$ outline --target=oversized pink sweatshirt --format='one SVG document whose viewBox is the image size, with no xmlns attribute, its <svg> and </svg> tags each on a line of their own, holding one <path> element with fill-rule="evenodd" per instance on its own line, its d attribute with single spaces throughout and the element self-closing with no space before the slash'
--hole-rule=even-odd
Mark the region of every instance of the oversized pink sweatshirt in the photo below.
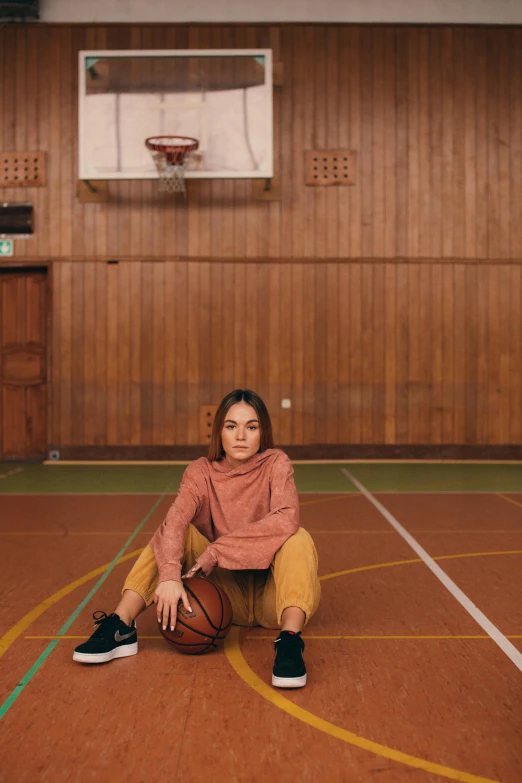
<svg viewBox="0 0 522 783">
<path fill-rule="evenodd" d="M 213 463 L 203 457 L 194 461 L 185 470 L 177 497 L 150 542 L 158 565 L 159 581 L 174 580 L 180 581 L 185 534 L 189 524 L 193 524 L 211 543 L 197 561 L 207 576 L 217 566 L 231 570 L 258 569 L 268 568 L 275 553 L 299 527 L 298 497 L 293 477 L 293 468 L 289 458 L 280 449 L 268 449 L 255 455 L 238 467 L 232 468 L 225 459 Z"/>
</svg>

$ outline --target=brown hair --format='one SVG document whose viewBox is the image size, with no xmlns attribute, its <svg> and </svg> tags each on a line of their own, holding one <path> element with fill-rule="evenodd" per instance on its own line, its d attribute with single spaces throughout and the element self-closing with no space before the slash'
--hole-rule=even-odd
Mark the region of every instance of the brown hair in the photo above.
<svg viewBox="0 0 522 783">
<path fill-rule="evenodd" d="M 264 402 L 254 391 L 246 389 L 236 389 L 224 397 L 219 406 L 215 415 L 208 457 L 209 461 L 216 461 L 221 459 L 224 454 L 221 438 L 221 434 L 222 430 L 228 410 L 235 404 L 242 401 L 253 407 L 256 412 L 259 421 L 260 431 L 260 444 L 259 453 L 274 446 L 271 421 L 269 414 Z"/>
</svg>

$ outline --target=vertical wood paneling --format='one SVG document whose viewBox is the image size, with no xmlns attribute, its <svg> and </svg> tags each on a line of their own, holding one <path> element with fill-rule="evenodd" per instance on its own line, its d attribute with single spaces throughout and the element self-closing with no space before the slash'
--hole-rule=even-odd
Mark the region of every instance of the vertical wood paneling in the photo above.
<svg viewBox="0 0 522 783">
<path fill-rule="evenodd" d="M 107 314 L 106 327 L 106 342 L 107 346 L 106 357 L 106 381 L 107 385 L 106 408 L 106 427 L 108 444 L 113 445 L 119 443 L 120 433 L 119 422 L 120 412 L 119 397 L 120 393 L 119 372 L 119 307 L 120 303 L 119 288 L 120 280 L 119 265 L 111 264 L 106 267 L 107 280 L 106 297 Z"/>
<path fill-rule="evenodd" d="M 163 263 L 153 263 L 152 268 L 152 305 L 153 309 L 152 318 L 152 407 L 152 431 L 150 444 L 163 444 L 165 436 L 165 410 L 164 406 L 166 381 L 165 376 L 166 361 L 165 350 L 165 317 L 166 313 L 165 288 L 165 267 Z M 201 307 L 204 313 L 205 302 L 201 302 Z"/>
<path fill-rule="evenodd" d="M 280 383 L 279 389 L 280 394 L 276 401 L 276 405 L 280 405 L 280 399 L 291 399 L 293 408 L 280 411 L 280 420 L 279 429 L 276 438 L 281 443 L 289 443 L 292 438 L 292 422 L 297 412 L 295 407 L 296 403 L 294 391 L 294 378 L 292 368 L 292 359 L 294 352 L 294 346 L 292 330 L 292 306 L 294 295 L 292 287 L 292 268 L 290 264 L 278 265 L 281 273 L 279 278 L 280 294 L 280 312 L 279 333 L 275 336 L 277 340 L 273 362 L 278 362 Z"/>
<path fill-rule="evenodd" d="M 442 255 L 442 180 L 443 168 L 442 125 L 442 97 L 443 93 L 442 70 L 442 35 L 440 29 L 432 28 L 429 35 L 429 59 L 428 100 L 429 149 L 430 202 L 429 207 L 429 257 L 437 258 Z"/>
<path fill-rule="evenodd" d="M 143 348 L 141 342 L 141 321 L 149 316 L 142 307 L 141 293 L 142 289 L 141 282 L 141 264 L 129 264 L 129 270 L 130 282 L 129 286 L 130 310 L 129 336 L 130 346 L 130 373 L 129 377 L 130 385 L 130 444 L 135 445 L 141 443 L 141 391 L 142 387 L 141 380 L 141 357 Z M 176 332 L 182 336 L 181 327 Z M 177 310 L 182 308 L 179 304 Z"/>
<path fill-rule="evenodd" d="M 344 301 L 349 310 L 348 342 L 349 346 L 349 364 L 350 368 L 349 385 L 349 414 L 347 434 L 347 442 L 356 443 L 361 443 L 361 432 L 362 420 L 361 415 L 364 391 L 362 381 L 364 359 L 361 348 L 362 328 L 362 307 L 361 264 L 355 264 L 349 266 L 349 299 Z"/>
<path fill-rule="evenodd" d="M 522 93 L 522 30 L 518 28 L 512 32 L 510 55 L 510 107 L 510 130 L 511 148 L 510 182 L 512 199 L 518 202 L 513 214 L 511 222 L 511 253 L 514 258 L 522 258 L 522 222 L 520 218 L 522 209 L 520 202 L 520 184 L 522 180 L 522 136 L 522 101 L 520 97 Z"/>
<path fill-rule="evenodd" d="M 340 429 L 339 422 L 343 414 L 339 404 L 340 368 L 341 362 L 345 361 L 341 346 L 344 342 L 345 337 L 340 333 L 340 319 L 338 291 L 339 287 L 339 265 L 329 263 L 326 267 L 326 278 L 325 283 L 323 311 L 320 315 L 325 325 L 323 345 L 316 341 L 315 350 L 325 354 L 324 386 L 325 402 L 325 408 L 322 421 L 323 431 L 315 434 L 318 440 L 322 439 L 327 443 L 334 443 L 339 442 Z"/>
<path fill-rule="evenodd" d="M 509 287 L 511 318 L 509 340 L 510 372 L 507 392 L 510 404 L 509 431 L 509 442 L 522 443 L 522 266 L 512 267 Z"/>
<path fill-rule="evenodd" d="M 442 91 L 442 217 L 441 223 L 442 241 L 442 257 L 453 257 L 453 207 L 454 191 L 453 187 L 454 155 L 453 147 L 454 141 L 453 127 L 454 123 L 454 66 L 453 62 L 454 52 L 453 46 L 454 30 L 445 28 L 442 32 L 441 61 Z"/>
<path fill-rule="evenodd" d="M 107 264 L 97 264 L 95 268 L 95 293 L 96 299 L 95 322 L 96 339 L 95 348 L 95 359 L 94 363 L 95 373 L 95 445 L 107 444 L 107 399 L 110 392 L 107 381 L 107 337 L 108 315 L 107 309 L 108 269 Z"/>
<path fill-rule="evenodd" d="M 454 311 L 455 295 L 455 272 L 454 265 L 442 267 L 443 316 L 442 327 L 442 443 L 454 442 L 454 410 L 455 406 L 454 373 L 454 357 L 455 315 Z"/>
<path fill-rule="evenodd" d="M 396 246 L 395 251 L 398 256 L 405 257 L 409 255 L 408 246 L 409 202 L 408 197 L 409 190 L 408 173 L 408 35 L 406 30 L 400 28 L 396 34 L 396 126 L 395 130 L 396 144 L 396 189 L 395 193 L 396 209 Z"/>
<path fill-rule="evenodd" d="M 118 442 L 124 445 L 131 445 L 131 352 L 132 348 L 131 331 L 131 323 L 133 316 L 131 309 L 130 284 L 131 264 L 118 264 L 110 267 L 117 270 L 117 289 L 118 305 L 117 310 L 115 354 L 110 358 L 117 368 L 117 378 L 116 413 L 118 424 Z M 162 342 L 166 350 L 169 337 L 167 329 L 164 331 Z M 170 309 L 165 305 L 163 309 L 165 320 Z M 165 380 L 164 386 L 167 393 L 167 384 Z"/>
<path fill-rule="evenodd" d="M 104 445 L 198 444 L 199 405 L 216 403 L 234 387 L 255 387 L 271 406 L 278 443 L 518 443 L 521 436 L 522 330 L 521 326 L 522 276 L 520 265 L 490 265 L 389 263 L 315 264 L 226 263 L 217 262 L 122 262 L 118 265 L 63 263 L 56 266 L 60 296 L 53 298 L 53 321 L 68 320 L 69 330 L 61 331 L 53 349 L 53 399 L 60 401 L 52 423 L 52 443 Z M 279 409 L 284 396 L 293 400 L 290 411 Z"/>
<path fill-rule="evenodd" d="M 293 416 L 292 443 L 303 443 L 303 426 L 304 392 L 305 379 L 304 374 L 304 353 L 307 347 L 303 338 L 305 321 L 308 317 L 308 312 L 304 311 L 303 304 L 303 278 L 304 264 L 294 264 L 291 269 L 292 277 L 291 289 L 293 293 L 291 312 L 292 346 L 293 344 L 292 359 L 292 397 L 294 401 L 295 411 Z"/>
<path fill-rule="evenodd" d="M 430 363 L 432 384 L 431 393 L 431 430 L 428 442 L 435 444 L 442 444 L 442 422 L 443 406 L 442 383 L 443 349 L 443 305 L 442 264 L 431 264 L 431 322 L 430 326 L 431 338 L 431 359 Z"/>
<path fill-rule="evenodd" d="M 459 258 L 465 256 L 465 231 L 466 215 L 465 208 L 466 178 L 465 174 L 466 162 L 465 89 L 464 54 L 464 40 L 465 32 L 464 28 L 458 28 L 454 30 L 453 41 L 453 135 L 453 189 L 451 202 L 453 207 L 453 232 L 452 255 Z"/>
<path fill-rule="evenodd" d="M 477 271 L 477 375 L 476 383 L 477 393 L 477 409 L 476 436 L 477 442 L 483 444 L 489 442 L 489 393 L 488 386 L 489 364 L 489 351 L 488 336 L 489 332 L 488 311 L 488 293 L 489 269 L 485 266 L 478 266 Z"/>
<path fill-rule="evenodd" d="M 86 318 L 85 308 L 86 304 L 85 293 L 85 264 L 70 264 L 71 276 L 71 299 L 70 368 L 70 442 L 77 444 L 85 442 L 85 428 L 86 410 L 84 400 L 86 381 L 84 374 L 84 351 L 75 349 L 77 345 L 84 347 L 84 341 Z"/>
<path fill-rule="evenodd" d="M 466 267 L 462 264 L 456 264 L 454 270 L 454 284 L 455 288 L 454 309 L 454 356 L 453 377 L 454 401 L 453 432 L 454 442 L 459 443 L 465 442 L 466 381 L 467 375 L 466 356 Z"/>
</svg>

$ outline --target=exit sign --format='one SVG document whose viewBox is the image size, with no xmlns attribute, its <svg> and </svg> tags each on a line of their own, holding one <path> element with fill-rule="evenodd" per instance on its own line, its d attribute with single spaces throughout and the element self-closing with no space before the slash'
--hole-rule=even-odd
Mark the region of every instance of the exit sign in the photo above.
<svg viewBox="0 0 522 783">
<path fill-rule="evenodd" d="M 13 255 L 13 240 L 0 240 L 0 257 L 11 256 Z"/>
</svg>

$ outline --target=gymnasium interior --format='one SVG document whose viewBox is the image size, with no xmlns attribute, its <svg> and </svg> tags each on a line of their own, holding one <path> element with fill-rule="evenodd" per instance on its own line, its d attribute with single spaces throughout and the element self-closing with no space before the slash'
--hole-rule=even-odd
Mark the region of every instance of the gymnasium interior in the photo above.
<svg viewBox="0 0 522 783">
<path fill-rule="evenodd" d="M 519 0 L 278 0 L 147 0 L 22 0 L 0 3 L 0 783 L 193 783 L 206 779 L 222 783 L 445 783 L 521 783 L 522 774 L 522 5 Z M 164 642 L 151 609 L 138 617 L 140 655 L 94 667 L 72 662 L 73 649 L 92 633 L 94 611 L 111 612 L 129 570 L 173 505 L 187 465 L 209 453 L 213 422 L 221 399 L 235 388 L 256 390 L 268 407 L 276 445 L 292 460 L 301 525 L 312 537 L 319 558 L 320 606 L 302 632 L 309 680 L 303 689 L 277 689 L 270 680 L 276 629 L 233 624 L 225 640 L 205 655 L 184 655 Z"/>
</svg>

